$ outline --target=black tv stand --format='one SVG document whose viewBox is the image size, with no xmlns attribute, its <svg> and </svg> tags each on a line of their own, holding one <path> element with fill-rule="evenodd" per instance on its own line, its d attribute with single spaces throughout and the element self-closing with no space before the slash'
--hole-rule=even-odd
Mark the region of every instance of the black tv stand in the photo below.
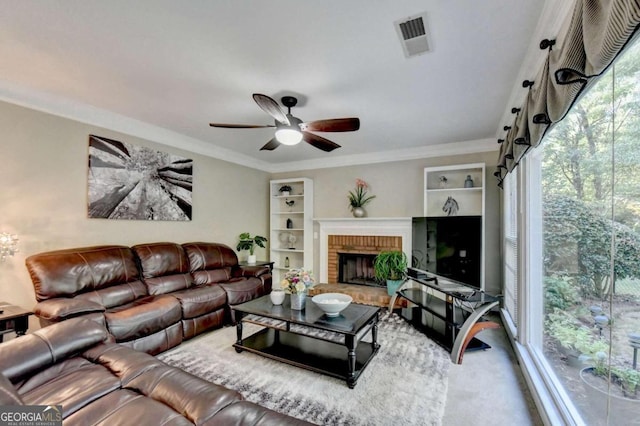
<svg viewBox="0 0 640 426">
<path fill-rule="evenodd" d="M 497 323 L 483 320 L 484 315 L 499 303 L 499 299 L 480 290 L 455 281 L 428 273 L 426 279 L 409 277 L 400 287 L 391 299 L 388 310 L 392 311 L 397 297 L 401 297 L 411 302 L 410 307 L 402 309 L 401 316 L 451 353 L 451 360 L 455 363 L 461 363 L 465 351 L 488 349 L 489 345 L 473 337 L 484 329 L 500 327 Z"/>
</svg>

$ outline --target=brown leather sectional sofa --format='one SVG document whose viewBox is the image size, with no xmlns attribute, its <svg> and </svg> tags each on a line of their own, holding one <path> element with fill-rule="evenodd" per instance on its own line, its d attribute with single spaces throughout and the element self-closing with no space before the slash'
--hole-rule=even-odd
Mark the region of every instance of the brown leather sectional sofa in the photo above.
<svg viewBox="0 0 640 426">
<path fill-rule="evenodd" d="M 103 326 L 86 318 L 73 318 L 9 341 L 0 345 L 0 406 L 31 405 L 62 405 L 62 416 L 64 425 L 223 425 L 255 426 L 302 425 L 307 423 L 243 400 L 239 393 L 203 380 L 181 370 L 167 365 L 150 355 L 112 342 L 112 337 Z"/>
<path fill-rule="evenodd" d="M 182 244 L 164 242 L 138 245 L 132 247 L 111 245 L 53 251 L 34 255 L 25 260 L 34 286 L 37 302 L 34 311 L 43 326 L 77 317 L 87 318 L 105 326 L 117 343 L 152 354 L 156 354 L 178 345 L 183 341 L 203 332 L 234 321 L 232 306 L 267 294 L 271 291 L 271 276 L 268 266 L 239 267 L 236 253 L 225 244 L 197 242 Z"/>
</svg>

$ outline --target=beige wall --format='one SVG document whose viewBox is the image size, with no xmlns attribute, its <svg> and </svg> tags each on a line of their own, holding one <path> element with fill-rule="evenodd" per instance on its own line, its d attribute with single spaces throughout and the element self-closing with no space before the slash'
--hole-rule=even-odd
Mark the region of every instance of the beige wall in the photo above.
<svg viewBox="0 0 640 426">
<path fill-rule="evenodd" d="M 347 197 L 348 191 L 354 188 L 356 178 L 362 178 L 371 186 L 370 193 L 377 196 L 366 208 L 369 217 L 402 217 L 423 216 L 423 195 L 424 167 L 482 162 L 486 163 L 486 195 L 485 280 L 486 290 L 496 294 L 501 293 L 500 216 L 500 191 L 492 174 L 496 166 L 497 154 L 492 152 L 444 157 L 356 166 L 330 168 L 296 172 L 273 174 L 272 178 L 276 179 L 294 177 L 308 177 L 314 180 L 314 217 L 320 218 L 351 217 Z M 319 270 L 318 240 L 314 245 L 314 269 Z"/>
<path fill-rule="evenodd" d="M 139 243 L 161 241 L 185 242 L 190 241 L 211 241 L 225 243 L 235 248 L 238 234 L 243 231 L 268 235 L 268 174 L 222 161 L 161 145 L 148 141 L 13 105 L 0 102 L 0 183 L 0 231 L 18 234 L 20 252 L 0 265 L 0 300 L 31 308 L 35 305 L 35 296 L 24 262 L 26 256 L 47 250 L 103 244 L 116 244 L 133 245 Z M 128 221 L 93 219 L 87 219 L 87 187 L 88 137 L 90 133 L 179 155 L 194 159 L 193 220 L 188 222 Z"/>
<path fill-rule="evenodd" d="M 346 195 L 358 177 L 366 180 L 377 198 L 366 208 L 370 217 L 421 216 L 423 207 L 423 169 L 428 166 L 482 162 L 487 163 L 486 233 L 486 276 L 487 290 L 500 293 L 499 192 L 491 175 L 497 155 L 493 153 L 434 158 L 358 166 L 342 167 L 270 175 L 263 172 L 169 147 L 127 135 L 9 104 L 0 102 L 0 159 L 2 166 L 0 170 L 0 230 L 17 234 L 20 240 L 19 253 L 0 264 L 0 300 L 30 308 L 36 303 L 33 288 L 24 264 L 25 257 L 35 253 L 64 248 L 103 244 L 133 244 L 157 241 L 215 241 L 235 246 L 238 233 L 246 231 L 268 236 L 268 179 L 307 176 L 314 180 L 314 217 L 350 217 Z M 126 221 L 87 219 L 87 158 L 89 133 L 193 158 L 194 165 L 193 220 L 189 222 Z M 315 269 L 319 269 L 317 247 L 315 251 Z"/>
</svg>

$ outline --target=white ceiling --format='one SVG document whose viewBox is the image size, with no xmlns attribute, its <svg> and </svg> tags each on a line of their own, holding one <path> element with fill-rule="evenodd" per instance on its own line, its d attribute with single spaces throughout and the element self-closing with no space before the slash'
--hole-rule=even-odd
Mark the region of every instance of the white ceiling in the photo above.
<svg viewBox="0 0 640 426">
<path fill-rule="evenodd" d="M 339 164 L 374 157 L 390 159 L 433 146 L 487 144 L 487 138 L 495 140 L 526 55 L 532 43 L 545 0 L 386 0 L 195 0 L 187 1 L 165 0 L 0 0 L 0 98 L 31 105 L 79 119 L 148 136 L 155 140 L 266 169 L 293 164 Z M 209 122 L 272 124 L 272 120 L 251 99 L 251 94 L 264 93 L 279 101 L 282 94 L 298 96 L 299 104 L 292 113 L 304 120 L 358 116 L 362 129 L 352 133 L 320 133 L 343 147 L 328 154 L 303 143 L 293 147 L 282 146 L 274 151 L 258 151 L 273 135 L 270 129 L 211 129 Z M 392 22 L 426 11 L 434 51 L 406 60 Z"/>
</svg>

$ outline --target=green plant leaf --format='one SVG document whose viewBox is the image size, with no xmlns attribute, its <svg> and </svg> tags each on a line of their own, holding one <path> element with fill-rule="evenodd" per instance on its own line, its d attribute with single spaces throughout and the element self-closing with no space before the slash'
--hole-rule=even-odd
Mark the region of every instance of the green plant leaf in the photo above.
<svg viewBox="0 0 640 426">
<path fill-rule="evenodd" d="M 380 281 L 393 280 L 399 280 L 405 278 L 408 262 L 405 252 L 400 251 L 383 251 L 374 259 L 374 270 L 375 278 Z"/>
</svg>

